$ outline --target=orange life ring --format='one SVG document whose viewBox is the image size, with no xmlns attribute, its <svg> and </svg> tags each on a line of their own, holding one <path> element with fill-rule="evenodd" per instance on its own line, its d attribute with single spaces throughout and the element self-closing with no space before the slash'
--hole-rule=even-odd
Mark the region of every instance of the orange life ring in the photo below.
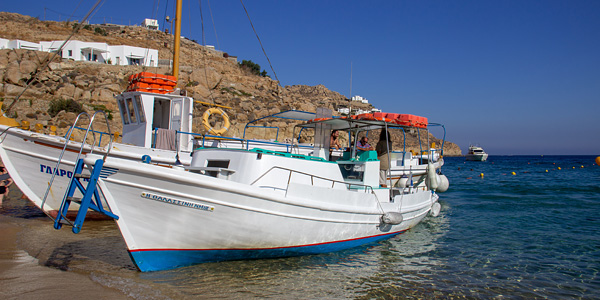
<svg viewBox="0 0 600 300">
<path fill-rule="evenodd" d="M 223 134 L 227 131 L 231 124 L 230 123 L 229 118 L 225 112 L 221 109 L 216 107 L 212 107 L 208 109 L 207 109 L 203 115 L 203 124 L 205 128 L 209 133 L 213 133 L 219 136 Z M 211 127 L 209 122 L 209 118 L 211 114 L 220 114 L 223 119 L 224 124 L 221 128 L 217 130 Z"/>
</svg>

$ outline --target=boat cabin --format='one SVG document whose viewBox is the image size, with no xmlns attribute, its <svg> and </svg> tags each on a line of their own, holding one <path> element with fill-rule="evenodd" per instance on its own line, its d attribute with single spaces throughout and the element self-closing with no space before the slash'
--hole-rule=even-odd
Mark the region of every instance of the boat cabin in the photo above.
<svg viewBox="0 0 600 300">
<path fill-rule="evenodd" d="M 192 130 L 193 98 L 174 94 L 161 94 L 136 91 L 131 92 L 125 92 L 117 96 L 117 100 L 123 126 L 122 143 L 149 148 L 155 148 L 168 150 L 191 151 L 193 146 L 193 136 L 189 134 Z"/>
</svg>

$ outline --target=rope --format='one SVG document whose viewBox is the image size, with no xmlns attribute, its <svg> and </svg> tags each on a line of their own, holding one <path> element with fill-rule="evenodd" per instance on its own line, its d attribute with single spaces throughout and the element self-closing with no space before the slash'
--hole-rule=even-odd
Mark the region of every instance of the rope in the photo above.
<svg viewBox="0 0 600 300">
<path fill-rule="evenodd" d="M 79 7 L 83 1 L 84 0 L 80 0 L 76 7 L 75 8 L 72 13 L 67 20 L 67 22 L 70 22 L 71 18 L 72 18 Z"/>
<path fill-rule="evenodd" d="M 241 3 L 248 18 L 250 22 L 250 24 L 257 38 L 263 52 L 265 56 L 274 75 L 275 79 L 279 82 L 279 80 L 274 70 L 270 60 L 264 48 L 259 36 L 258 35 L 252 22 L 248 12 L 242 0 L 240 0 Z"/>
<path fill-rule="evenodd" d="M 210 4 L 210 0 L 206 1 L 208 2 L 209 11 L 211 16 L 211 20 L 213 25 L 214 33 L 215 31 L 215 36 L 217 43 L 217 49 L 221 49 L 220 46 L 218 37 L 215 24 L 214 22 L 214 18 L 212 14 L 212 10 Z"/>
<path fill-rule="evenodd" d="M 216 105 L 212 89 L 210 87 L 207 70 L 208 68 L 207 54 L 205 32 L 204 27 L 203 12 L 202 7 L 201 0 L 199 0 L 199 6 L 201 21 L 201 26 L 202 44 L 203 48 L 204 48 L 202 52 L 204 63 L 204 72 L 205 76 L 206 86 L 208 89 L 209 93 L 209 97 L 212 102 L 212 105 Z M 212 17 L 212 12 L 211 14 L 211 19 Z M 214 27 L 214 23 L 213 21 L 213 25 Z M 209 8 L 210 10 L 210 5 Z"/>
<path fill-rule="evenodd" d="M 165 28 L 165 24 L 167 15 L 168 5 L 168 0 L 167 0 L 165 4 L 165 11 L 163 19 L 163 28 Z M 158 15 L 158 12 L 157 13 Z"/>
<path fill-rule="evenodd" d="M 98 6 L 104 0 L 98 0 L 94 6 L 91 9 L 80 23 L 75 27 L 71 33 L 59 48 L 49 60 L 45 64 L 41 69 L 37 69 L 33 75 L 28 81 L 27 84 L 23 90 L 13 101 L 4 113 L 8 114 L 13 107 L 18 101 L 19 99 L 29 87 L 31 83 L 35 81 L 40 71 L 46 69 L 48 66 L 56 57 L 62 50 L 68 42 L 73 36 L 76 33 L 81 29 L 82 25 L 90 16 Z"/>
</svg>

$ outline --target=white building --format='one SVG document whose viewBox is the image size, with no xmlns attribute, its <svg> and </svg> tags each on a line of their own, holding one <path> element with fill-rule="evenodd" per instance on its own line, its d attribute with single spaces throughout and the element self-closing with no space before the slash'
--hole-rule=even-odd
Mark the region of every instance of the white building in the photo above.
<svg viewBox="0 0 600 300">
<path fill-rule="evenodd" d="M 122 46 L 109 46 L 109 51 L 111 58 L 111 63 L 115 65 L 141 65 L 154 67 L 158 67 L 158 50 L 154 49 L 134 47 L 121 45 Z"/>
<path fill-rule="evenodd" d="M 0 39 L 0 49 L 8 49 L 8 44 L 9 40 L 1 38 Z"/>
<path fill-rule="evenodd" d="M 18 40 L 10 40 L 7 45 L 8 50 L 9 49 L 23 49 L 41 51 L 40 44 L 26 41 Z"/>
<path fill-rule="evenodd" d="M 107 63 L 110 53 L 108 44 L 95 42 L 85 42 L 74 40 L 68 42 L 59 54 L 62 58 L 75 60 L 76 61 L 82 61 L 103 63 Z M 50 52 L 56 52 L 65 41 L 53 41 L 51 42 L 40 42 L 41 46 L 41 51 Z"/>
<path fill-rule="evenodd" d="M 145 27 L 149 29 L 158 30 L 159 28 L 158 21 L 154 19 L 144 19 L 143 23 L 142 21 L 142 26 Z"/>
<path fill-rule="evenodd" d="M 368 100 L 358 95 L 351 97 L 352 102 L 353 101 L 359 101 L 365 104 L 368 104 Z"/>
<path fill-rule="evenodd" d="M 85 42 L 74 40 L 67 42 L 59 54 L 63 59 L 71 59 L 77 61 L 81 61 L 103 63 L 115 65 L 141 65 L 153 67 L 158 67 L 158 50 L 154 49 L 136 47 L 123 45 L 115 46 L 111 46 L 105 43 L 93 42 Z M 43 41 L 39 43 L 34 43 L 18 40 L 10 40 L 0 39 L 0 49 L 24 49 L 48 52 L 56 52 L 65 41 Z"/>
<path fill-rule="evenodd" d="M 338 112 L 342 114 L 346 114 L 346 115 L 350 114 L 350 109 L 348 108 L 338 108 L 337 111 Z"/>
</svg>

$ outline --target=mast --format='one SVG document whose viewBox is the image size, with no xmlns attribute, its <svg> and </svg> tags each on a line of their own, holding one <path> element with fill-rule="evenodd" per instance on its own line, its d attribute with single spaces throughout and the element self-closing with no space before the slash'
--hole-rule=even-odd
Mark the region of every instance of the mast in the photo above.
<svg viewBox="0 0 600 300">
<path fill-rule="evenodd" d="M 182 4 L 182 0 L 177 0 L 176 7 L 175 25 L 174 40 L 174 46 L 173 69 L 173 75 L 177 81 L 178 80 L 179 66 L 180 41 L 181 27 Z"/>
</svg>

